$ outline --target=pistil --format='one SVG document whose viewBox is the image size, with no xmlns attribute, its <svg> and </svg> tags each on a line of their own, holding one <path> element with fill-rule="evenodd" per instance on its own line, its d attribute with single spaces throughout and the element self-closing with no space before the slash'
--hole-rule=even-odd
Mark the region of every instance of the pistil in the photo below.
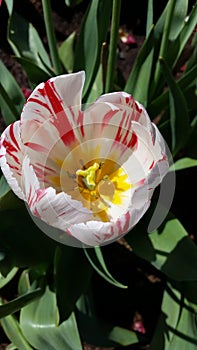
<svg viewBox="0 0 197 350">
<path fill-rule="evenodd" d="M 84 170 L 83 170 L 80 169 L 76 171 L 76 175 L 78 176 L 82 176 L 82 180 L 84 183 L 87 189 L 89 189 L 91 191 L 95 189 L 96 185 L 95 181 L 96 177 L 96 171 L 99 169 L 99 165 L 96 161 L 93 165 Z"/>
</svg>

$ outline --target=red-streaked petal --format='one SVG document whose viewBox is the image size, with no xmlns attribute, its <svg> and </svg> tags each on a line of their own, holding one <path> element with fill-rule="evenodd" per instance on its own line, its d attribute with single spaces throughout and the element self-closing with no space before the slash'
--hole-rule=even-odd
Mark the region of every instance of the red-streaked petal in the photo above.
<svg viewBox="0 0 197 350">
<path fill-rule="evenodd" d="M 92 212 L 83 207 L 81 203 L 73 199 L 65 193 L 61 192 L 62 193 L 56 194 L 55 188 L 49 187 L 45 189 L 40 188 L 39 182 L 37 178 L 33 168 L 30 164 L 30 159 L 26 156 L 23 161 L 22 176 L 25 194 L 27 203 L 30 210 L 32 214 L 36 216 L 48 224 L 52 226 L 60 229 L 64 231 L 71 225 L 82 222 L 88 220 L 92 217 Z"/>
<path fill-rule="evenodd" d="M 65 146 L 69 146 L 78 141 L 78 135 L 75 134 L 75 127 L 79 125 L 80 127 L 80 120 L 81 112 L 80 113 L 82 89 L 84 82 L 84 72 L 80 72 L 78 73 L 70 74 L 58 76 L 50 79 L 48 81 L 37 86 L 28 99 L 21 116 L 22 123 L 29 121 L 33 121 L 37 123 L 37 126 L 43 126 L 44 122 L 49 122 L 51 127 L 56 129 Z M 23 139 L 24 143 L 28 141 L 24 134 Z"/>
<path fill-rule="evenodd" d="M 84 140 L 92 139 L 107 138 L 114 141 L 114 145 L 112 145 L 112 151 L 116 149 L 120 154 L 120 156 L 125 156 L 124 154 L 128 148 L 132 151 L 136 148 L 138 140 L 135 132 L 133 128 L 133 122 L 146 128 L 152 139 L 154 138 L 154 134 L 152 124 L 143 106 L 139 105 L 129 94 L 122 92 L 114 93 L 101 96 L 98 100 L 85 110 L 84 115 Z"/>
<path fill-rule="evenodd" d="M 116 106 L 120 109 L 122 110 L 129 109 L 131 110 L 132 120 L 138 122 L 146 127 L 151 128 L 151 122 L 149 117 L 143 105 L 142 105 L 137 101 L 129 94 L 125 92 L 114 92 L 112 93 L 104 94 L 97 99 L 95 103 L 105 103 L 111 105 L 112 110 L 114 108 L 112 105 Z"/>
<path fill-rule="evenodd" d="M 23 146 L 21 141 L 20 132 L 20 122 L 16 120 L 16 122 L 8 126 L 4 131 L 1 136 L 0 145 L 0 165 L 3 173 L 9 185 L 13 191 L 19 198 L 24 199 L 23 191 L 21 185 L 22 166 L 23 158 Z"/>
<path fill-rule="evenodd" d="M 164 141 L 157 127 L 153 124 L 154 135 L 154 140 L 145 127 L 139 124 L 140 123 L 133 122 L 132 127 L 137 136 L 138 141 L 138 145 L 130 155 L 123 165 L 126 170 L 130 175 L 131 182 L 134 183 L 141 181 L 143 179 L 147 178 L 152 170 L 156 169 L 156 165 L 159 161 L 160 167 L 162 166 L 164 170 L 158 170 L 156 175 L 156 170 L 154 170 L 155 176 L 160 177 L 160 183 L 163 177 L 167 172 L 169 167 L 167 158 L 166 154 L 166 150 Z"/>
<path fill-rule="evenodd" d="M 120 217 L 115 220 L 116 221 L 106 223 L 97 221 L 89 221 L 89 222 L 72 225 L 67 231 L 70 235 L 76 238 L 80 241 L 89 246 L 93 246 L 102 245 L 108 244 L 118 239 L 128 232 L 132 228 L 134 227 L 147 210 L 151 202 L 147 202 L 142 204 L 144 205 L 138 209 L 132 207 L 128 208 L 128 211 Z"/>
</svg>

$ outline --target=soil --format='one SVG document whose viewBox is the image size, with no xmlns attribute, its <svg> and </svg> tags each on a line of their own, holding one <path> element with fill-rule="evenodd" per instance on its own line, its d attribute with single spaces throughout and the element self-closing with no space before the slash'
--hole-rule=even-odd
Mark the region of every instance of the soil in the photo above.
<svg viewBox="0 0 197 350">
<path fill-rule="evenodd" d="M 123 291 L 120 299 L 120 293 L 116 295 L 109 284 L 105 283 L 97 274 L 94 279 L 94 294 L 96 300 L 101 300 L 98 295 L 105 295 L 105 299 L 102 299 L 101 304 L 96 304 L 98 315 L 108 321 L 116 321 L 118 325 L 134 330 L 140 334 L 140 332 L 146 331 L 147 339 L 151 339 L 153 333 L 160 313 L 161 302 L 165 283 L 165 278 L 160 272 L 144 261 L 131 253 L 131 248 L 123 240 L 114 244 L 113 250 L 105 246 L 104 253 L 108 259 L 109 269 L 117 280 L 120 276 L 122 282 L 133 287 L 126 291 Z M 131 1 L 129 6 L 127 1 L 122 0 L 122 8 L 120 26 L 125 31 L 133 36 L 136 42 L 131 45 L 126 45 L 119 40 L 118 44 L 117 59 L 117 66 L 121 71 L 125 80 L 127 79 L 130 71 L 140 48 L 143 43 L 145 35 L 146 12 L 147 1 L 139 0 L 135 3 L 135 8 L 132 7 Z M 59 45 L 70 34 L 74 31 L 79 32 L 82 19 L 89 2 L 85 0 L 80 4 L 73 8 L 68 8 L 65 4 L 65 0 L 52 1 L 53 15 L 57 40 Z M 175 213 L 181 220 L 190 234 L 192 238 L 196 239 L 197 225 L 196 214 L 190 200 L 189 195 L 193 189 L 190 180 L 185 187 L 185 172 L 178 176 L 178 189 L 176 192 L 172 207 Z M 6 29 L 8 17 L 5 4 L 3 2 L 0 11 L 0 58 L 5 64 L 13 75 L 21 88 L 29 88 L 27 76 L 19 64 L 13 58 L 11 49 L 6 40 Z M 46 36 L 43 21 L 42 6 L 40 0 L 22 0 L 19 2 L 15 1 L 16 10 L 32 22 L 38 31 L 43 42 L 48 50 Z M 137 350 L 150 348 L 148 343 L 121 348 L 115 348 L 118 350 L 124 349 Z M 6 349 L 7 339 L 0 329 L 0 350 Z M 164 0 L 159 2 L 155 16 L 158 17 L 162 11 L 166 2 Z M 105 350 L 84 343 L 84 350 Z M 192 170 L 187 172 L 187 176 L 192 178 L 196 177 L 197 173 Z M 4 130 L 5 126 L 2 118 L 0 118 L 0 131 Z M 184 208 L 184 214 L 182 203 L 183 198 L 187 204 Z M 141 329 L 137 328 L 140 323 Z M 113 350 L 111 347 L 107 350 Z"/>
</svg>

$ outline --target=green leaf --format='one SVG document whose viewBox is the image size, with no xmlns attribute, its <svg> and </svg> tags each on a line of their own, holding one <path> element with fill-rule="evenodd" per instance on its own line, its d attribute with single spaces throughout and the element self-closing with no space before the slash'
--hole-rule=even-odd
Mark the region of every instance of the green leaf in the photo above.
<svg viewBox="0 0 197 350">
<path fill-rule="evenodd" d="M 16 266 L 19 267 L 34 266 L 43 263 L 51 263 L 53 258 L 56 242 L 52 240 L 42 232 L 37 227 L 32 220 L 23 202 L 13 196 L 13 194 L 10 190 L 7 200 L 13 208 L 9 210 L 4 210 L 0 211 L 0 252 L 3 254 L 4 258 L 0 260 L 0 270 L 3 274 L 7 274 L 7 266 L 12 267 Z"/>
<path fill-rule="evenodd" d="M 29 350 L 33 350 L 33 349 L 29 344 L 25 338 L 21 331 L 20 326 L 16 318 L 11 315 L 1 319 L 1 325 L 5 333 L 10 341 L 12 341 L 13 344 L 11 344 L 5 349 L 9 350 L 7 349 L 14 350 L 12 349 Z"/>
<path fill-rule="evenodd" d="M 186 101 L 182 92 L 178 86 L 166 62 L 163 58 L 160 58 L 161 67 L 165 78 L 169 86 L 170 92 L 170 120 L 171 124 L 172 142 L 172 150 L 175 155 L 185 144 L 189 135 L 190 129 L 189 122 L 189 118 L 187 106 Z M 184 129 L 184 139 L 182 133 L 182 132 Z"/>
<path fill-rule="evenodd" d="M 175 43 L 177 42 L 179 45 L 178 51 L 176 57 L 177 58 L 173 60 L 174 62 L 173 66 L 175 65 L 182 52 L 186 45 L 194 30 L 196 26 L 197 10 L 197 2 L 196 2 L 193 7 L 192 10 L 187 19 L 184 23 L 184 26 L 179 36 L 180 37 L 176 39 Z"/>
<path fill-rule="evenodd" d="M 147 70 L 147 64 L 152 58 L 152 53 L 154 42 L 154 28 L 153 26 L 147 38 L 144 42 L 141 49 L 140 50 L 132 68 L 131 72 L 127 80 L 124 90 L 125 91 L 131 94 L 135 97 L 135 89 L 139 90 L 142 83 L 141 78 L 144 77 L 145 71 L 146 68 Z M 150 76 L 148 74 L 147 80 L 145 80 L 146 85 L 146 89 L 147 87 Z M 148 73 L 149 74 L 150 72 L 150 68 Z M 145 94 L 146 97 L 147 90 Z M 142 88 L 141 86 L 141 90 L 143 90 Z M 144 100 L 146 99 L 145 97 Z"/>
<path fill-rule="evenodd" d="M 183 72 L 183 76 L 189 71 L 196 65 L 197 57 L 197 32 L 195 33 L 194 33 L 191 45 L 191 49 L 192 51 L 190 56 L 189 56 L 187 61 L 186 64 L 185 70 Z M 197 74 L 196 75 L 197 77 Z"/>
<path fill-rule="evenodd" d="M 148 37 L 148 35 L 152 27 L 153 23 L 153 0 L 148 0 L 147 15 L 146 30 L 146 37 Z"/>
<path fill-rule="evenodd" d="M 12 343 L 8 345 L 6 349 L 7 350 L 17 350 L 17 347 Z"/>
<path fill-rule="evenodd" d="M 2 288 L 12 280 L 12 279 L 16 274 L 18 270 L 18 268 L 14 267 L 7 275 L 6 277 L 4 276 L 0 273 L 0 288 Z"/>
<path fill-rule="evenodd" d="M 41 68 L 32 61 L 30 59 L 18 57 L 15 57 L 16 61 L 20 63 L 26 72 L 32 89 L 34 89 L 39 83 L 47 81 L 51 76 L 47 71 L 42 68 Z"/>
<path fill-rule="evenodd" d="M 135 254 L 148 261 L 167 276 L 177 281 L 197 281 L 197 272 L 196 268 L 197 260 L 197 248 L 193 241 L 191 240 L 186 231 L 178 219 L 169 214 L 166 220 L 160 227 L 149 234 L 147 232 L 147 228 L 151 217 L 151 213 L 149 209 L 149 213 L 146 214 L 138 225 L 127 234 L 125 238 L 132 247 Z"/>
<path fill-rule="evenodd" d="M 109 334 L 109 339 L 118 344 L 122 346 L 127 346 L 133 344 L 135 344 L 139 342 L 138 336 L 137 336 L 136 332 L 133 332 L 127 329 L 121 328 L 123 327 L 117 327 L 117 326 L 113 328 Z"/>
<path fill-rule="evenodd" d="M 183 158 L 176 161 L 171 168 L 171 169 L 176 171 L 178 170 L 182 170 L 188 168 L 197 166 L 197 159 L 187 158 L 188 157 L 184 158 Z"/>
<path fill-rule="evenodd" d="M 197 338 L 196 315 L 185 298 L 182 295 L 179 291 L 168 284 L 166 290 L 164 294 L 162 305 L 162 313 L 159 320 L 155 333 L 153 337 L 150 349 L 153 350 L 163 349 L 164 350 L 171 350 L 178 349 L 183 350 L 188 349 L 195 350 L 197 343 Z"/>
<path fill-rule="evenodd" d="M 43 296 L 36 301 L 23 308 L 20 315 L 20 323 L 23 334 L 31 345 L 38 350 L 55 350 L 59 349 L 74 350 L 82 350 L 82 347 L 80 339 L 74 314 L 72 313 L 67 321 L 65 321 L 59 326 L 59 318 L 58 311 L 56 303 L 56 296 L 54 292 L 50 291 L 48 286 Z"/>
<path fill-rule="evenodd" d="M 165 109 L 167 109 L 169 105 L 169 90 L 166 90 L 154 100 L 150 104 L 148 109 L 149 113 L 152 117 L 152 118 L 156 117 L 159 113 Z M 194 88 L 193 86 L 196 80 L 197 72 L 197 64 L 196 64 L 181 77 L 177 82 L 178 87 L 181 89 L 184 95 L 186 94 L 188 87 L 192 85 L 192 91 Z M 188 108 L 191 109 L 190 105 L 192 101 L 191 102 L 191 98 L 188 98 L 187 101 Z"/>
<path fill-rule="evenodd" d="M 192 124 L 192 129 L 190 135 L 190 136 L 186 145 L 185 150 L 186 153 L 188 157 L 195 158 L 197 158 L 197 149 L 196 145 L 197 135 L 197 123 L 193 125 Z M 196 115 L 196 119 L 197 121 L 197 117 Z"/>
<path fill-rule="evenodd" d="M 89 248 L 84 248 L 84 251 L 87 258 L 91 265 L 100 276 L 113 285 L 120 288 L 126 288 L 128 287 L 124 285 L 119 282 L 111 275 L 106 266 L 100 247 L 95 247 L 94 250 Z M 98 268 L 98 264 L 99 262 L 99 266 Z M 97 259 L 94 258 L 96 257 Z"/>
<path fill-rule="evenodd" d="M 7 316 L 18 311 L 26 305 L 33 301 L 34 300 L 39 297 L 43 294 L 43 289 L 39 288 L 36 289 L 31 291 L 30 291 L 24 295 L 20 296 L 16 298 L 11 301 L 5 303 L 0 306 L 0 318 L 6 317 Z"/>
<path fill-rule="evenodd" d="M 185 22 L 185 19 L 187 15 L 188 7 L 188 0 L 178 0 L 177 2 L 176 0 L 175 8 L 174 8 L 172 20 L 170 25 L 169 40 L 172 41 L 176 40 L 179 34 L 184 26 Z"/>
<path fill-rule="evenodd" d="M 0 61 L 0 74 L 2 87 L 3 87 L 9 98 L 8 103 L 6 101 L 0 93 L 0 108 L 6 124 L 8 125 L 13 122 L 19 117 L 23 107 L 25 100 L 24 96 L 19 86 L 14 78 L 7 68 L 5 66 L 1 60 Z"/>
<path fill-rule="evenodd" d="M 8 40 L 16 56 L 25 58 L 33 63 L 42 69 L 42 70 L 46 70 L 45 66 L 52 67 L 47 53 L 38 34 L 36 30 L 31 23 L 30 23 L 24 18 L 18 14 L 14 11 L 10 18 L 8 29 Z M 45 65 L 42 63 L 45 62 Z"/>
<path fill-rule="evenodd" d="M 9 14 L 10 16 L 13 10 L 13 4 L 14 0 L 5 0 L 5 1 L 8 11 Z"/>
<path fill-rule="evenodd" d="M 96 76 L 99 67 L 102 44 L 106 39 L 108 30 L 111 13 L 112 0 L 105 1 L 103 0 L 95 0 L 91 1 L 83 20 L 81 28 L 76 45 L 74 67 L 74 71 L 85 70 L 86 74 L 86 78 L 83 93 L 83 98 L 91 88 Z M 105 18 L 105 21 L 102 19 Z"/>
<path fill-rule="evenodd" d="M 86 104 L 94 102 L 99 96 L 103 94 L 103 90 L 102 73 L 102 65 L 100 65 L 94 82 L 92 86 L 92 88 L 89 95 L 88 96 L 86 103 Z"/>
<path fill-rule="evenodd" d="M 56 252 L 55 261 L 55 282 L 57 301 L 60 317 L 60 322 L 62 322 L 68 318 L 74 310 L 76 302 L 82 293 L 84 292 L 88 285 L 92 274 L 92 269 L 86 258 L 82 249 L 66 246 L 62 246 L 57 248 Z"/>
<path fill-rule="evenodd" d="M 70 7 L 72 7 L 77 5 L 83 1 L 84 0 L 65 0 L 66 5 Z"/>
<path fill-rule="evenodd" d="M 69 36 L 61 45 L 58 50 L 59 50 L 59 56 L 62 63 L 64 67 L 68 73 L 72 73 L 73 72 L 74 56 L 74 45 L 76 36 L 76 32 L 74 32 L 69 35 Z"/>
<path fill-rule="evenodd" d="M 81 312 L 77 312 L 76 315 L 78 325 L 81 336 L 84 343 L 92 344 L 93 345 L 99 347 L 125 346 L 138 343 L 139 341 L 138 335 L 134 332 L 128 330 L 121 327 L 115 326 L 107 323 L 94 316 L 89 316 Z"/>
<path fill-rule="evenodd" d="M 10 188 L 3 174 L 0 179 L 0 200 L 1 202 L 1 198 L 5 196 L 10 190 Z"/>
</svg>

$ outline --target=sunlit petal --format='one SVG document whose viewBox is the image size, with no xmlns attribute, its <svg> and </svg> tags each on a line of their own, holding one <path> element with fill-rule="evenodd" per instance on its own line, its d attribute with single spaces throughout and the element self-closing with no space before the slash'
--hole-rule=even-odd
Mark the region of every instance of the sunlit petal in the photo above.
<svg viewBox="0 0 197 350">
<path fill-rule="evenodd" d="M 91 218 L 92 213 L 82 206 L 80 202 L 73 200 L 70 196 L 63 192 L 56 194 L 55 188 L 49 187 L 45 189 L 41 189 L 37 178 L 33 168 L 30 164 L 30 159 L 26 156 L 24 159 L 23 164 L 22 175 L 26 200 L 29 207 L 33 215 L 34 215 L 41 219 L 50 225 L 61 229 L 65 231 L 66 228 L 75 223 L 85 221 Z"/>
<path fill-rule="evenodd" d="M 24 199 L 23 191 L 21 185 L 21 175 L 22 169 L 23 153 L 24 151 L 20 135 L 20 122 L 18 121 L 7 127 L 1 136 L 0 147 L 0 165 L 3 173 L 8 183 L 12 189 L 19 198 Z"/>
</svg>

